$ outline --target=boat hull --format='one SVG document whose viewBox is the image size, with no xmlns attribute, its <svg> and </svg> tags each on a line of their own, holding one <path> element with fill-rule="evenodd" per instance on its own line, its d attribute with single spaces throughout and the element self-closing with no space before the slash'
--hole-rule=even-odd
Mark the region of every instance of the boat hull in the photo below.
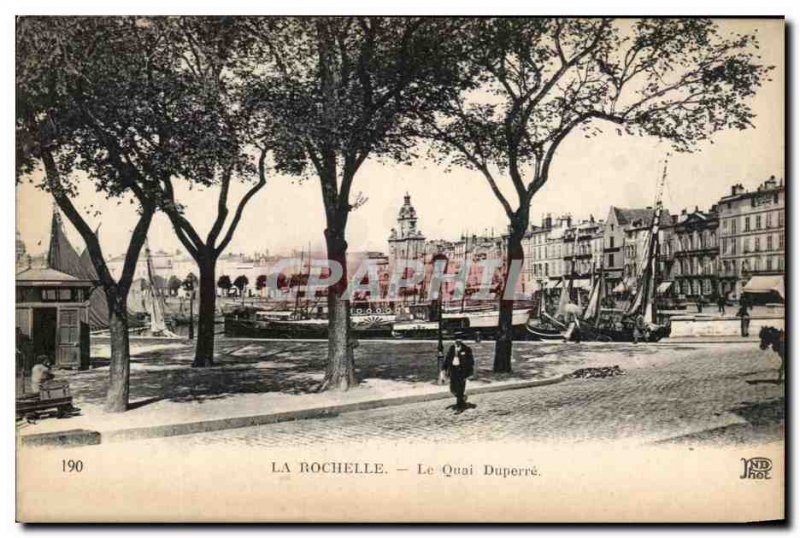
<svg viewBox="0 0 800 538">
<path fill-rule="evenodd" d="M 621 342 L 635 342 L 633 327 L 625 327 L 621 329 L 615 329 L 603 327 L 599 327 L 585 322 L 582 322 L 576 336 L 572 339 L 578 338 L 582 341 Z M 638 338 L 638 341 L 645 342 L 656 342 L 669 335 L 669 326 L 657 325 L 649 331 L 647 335 L 643 335 Z"/>
<path fill-rule="evenodd" d="M 225 317 L 225 333 L 226 337 L 277 339 L 315 339 L 326 340 L 328 336 L 328 323 L 309 323 L 277 321 L 247 320 Z M 392 338 L 392 323 L 383 323 L 382 324 L 366 325 L 354 324 L 351 330 L 353 335 L 357 338 L 367 339 L 372 338 Z"/>
</svg>

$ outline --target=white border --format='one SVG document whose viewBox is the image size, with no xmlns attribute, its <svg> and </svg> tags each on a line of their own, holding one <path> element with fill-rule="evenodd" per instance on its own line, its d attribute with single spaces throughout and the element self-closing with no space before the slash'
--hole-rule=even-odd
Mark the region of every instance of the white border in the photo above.
<svg viewBox="0 0 800 538">
<path fill-rule="evenodd" d="M 498 0 L 486 1 L 464 0 L 434 3 L 429 0 L 410 0 L 392 3 L 369 1 L 294 0 L 290 2 L 227 0 L 223 2 L 202 0 L 183 2 L 159 0 L 117 1 L 86 0 L 79 2 L 29 0 L 4 3 L 0 9 L 0 50 L 3 106 L 0 110 L 2 144 L 0 169 L 7 173 L 0 198 L 0 253 L 0 281 L 6 283 L 1 292 L 0 327 L 4 354 L 3 396 L 0 400 L 8 430 L 3 439 L 0 461 L 0 523 L 4 535 L 17 535 L 29 530 L 14 522 L 15 493 L 14 472 L 14 436 L 10 427 L 13 405 L 14 384 L 11 359 L 13 335 L 13 297 L 12 293 L 13 267 L 11 258 L 15 211 L 13 179 L 14 154 L 12 125 L 14 105 L 14 15 L 82 15 L 139 13 L 157 15 L 180 14 L 268 14 L 294 15 L 365 13 L 379 15 L 423 14 L 428 15 L 663 15 L 785 15 L 792 26 L 793 39 L 786 71 L 793 80 L 798 67 L 797 40 L 797 24 L 800 19 L 800 2 L 778 0 L 707 2 L 684 0 L 646 4 L 641 1 L 606 0 L 602 2 L 586 0 L 525 2 Z M 790 187 L 792 211 L 791 249 L 797 254 L 800 241 L 797 226 L 798 189 L 792 183 Z M 408 532 L 417 536 L 443 532 L 462 534 L 466 532 L 484 534 L 493 533 L 494 529 L 437 529 L 403 528 L 391 532 Z M 37 530 L 36 536 L 48 536 L 63 532 L 109 532 L 107 528 L 49 528 Z M 786 172 L 789 182 L 795 183 L 798 140 L 796 131 L 787 150 L 795 156 Z M 163 535 L 175 530 L 164 528 L 127 528 L 125 533 Z M 679 533 L 682 537 L 696 535 L 711 529 L 661 528 L 656 532 Z M 292 530 L 262 529 L 277 535 L 317 533 L 323 530 L 303 528 Z M 795 263 L 791 263 L 791 290 L 790 305 L 797 304 L 797 283 Z M 582 532 L 574 529 L 537 529 L 536 533 L 563 536 Z M 794 363 L 790 370 L 792 375 L 791 394 L 796 402 L 799 370 Z M 798 103 L 790 106 L 789 125 L 797 126 Z M 800 334 L 797 316 L 792 315 L 791 333 Z M 204 534 L 226 534 L 233 529 L 207 529 Z M 795 434 L 793 438 L 797 447 L 797 423 L 792 412 L 793 421 L 788 426 Z M 339 532 L 380 532 L 366 529 L 340 529 Z M 796 449 L 791 455 L 792 468 L 797 468 Z M 796 505 L 786 509 L 797 516 Z M 617 533 L 620 529 L 608 528 L 604 531 Z M 758 528 L 744 531 L 758 533 Z M 651 532 L 645 528 L 635 532 Z"/>
</svg>

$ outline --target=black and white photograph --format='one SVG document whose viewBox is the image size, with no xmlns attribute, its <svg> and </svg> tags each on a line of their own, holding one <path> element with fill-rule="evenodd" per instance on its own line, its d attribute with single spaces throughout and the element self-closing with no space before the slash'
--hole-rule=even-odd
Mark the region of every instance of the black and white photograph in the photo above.
<svg viewBox="0 0 800 538">
<path fill-rule="evenodd" d="M 746 523 L 784 520 L 788 301 L 785 21 L 782 17 L 694 17 L 318 15 L 20 15 L 14 18 L 16 519 L 24 523 L 379 523 Z"/>
</svg>

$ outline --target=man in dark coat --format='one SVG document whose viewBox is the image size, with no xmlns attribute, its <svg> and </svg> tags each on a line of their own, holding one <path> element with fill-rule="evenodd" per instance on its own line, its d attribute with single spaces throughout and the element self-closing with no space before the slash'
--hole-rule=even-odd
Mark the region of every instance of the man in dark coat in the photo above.
<svg viewBox="0 0 800 538">
<path fill-rule="evenodd" d="M 741 337 L 748 337 L 749 335 L 750 316 L 748 310 L 748 304 L 742 300 L 740 303 L 740 307 L 736 315 L 736 316 L 741 318 Z"/>
<path fill-rule="evenodd" d="M 472 350 L 457 337 L 454 344 L 450 346 L 443 364 L 442 370 L 446 372 L 450 380 L 450 391 L 456 398 L 456 410 L 463 411 L 466 407 L 466 402 L 465 391 L 467 378 L 473 374 L 474 366 L 474 360 Z"/>
</svg>

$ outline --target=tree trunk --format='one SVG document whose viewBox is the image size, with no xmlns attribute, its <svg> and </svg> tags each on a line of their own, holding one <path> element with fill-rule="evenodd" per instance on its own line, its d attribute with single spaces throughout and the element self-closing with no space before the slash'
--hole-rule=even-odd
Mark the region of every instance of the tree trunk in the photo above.
<svg viewBox="0 0 800 538">
<path fill-rule="evenodd" d="M 344 234 L 333 234 L 326 231 L 326 241 L 328 258 L 342 267 L 342 276 L 340 280 L 328 289 L 328 362 L 324 380 L 320 390 L 332 390 L 345 391 L 357 384 L 354 365 L 353 348 L 350 332 L 350 322 L 349 301 L 345 294 L 348 276 L 347 272 L 346 257 L 347 244 L 344 238 Z"/>
<path fill-rule="evenodd" d="M 523 232 L 518 231 L 520 226 L 512 226 L 513 230 L 508 239 L 504 279 L 499 301 L 499 316 L 495 347 L 493 371 L 499 373 L 510 373 L 512 369 L 511 363 L 513 339 L 513 311 L 514 303 L 513 299 L 506 300 L 507 288 L 512 287 L 508 294 L 513 297 L 513 288 L 516 284 L 516 277 L 513 282 L 509 277 L 513 260 L 524 260 L 522 244 Z M 521 227 L 523 231 L 528 223 Z"/>
<path fill-rule="evenodd" d="M 123 297 L 108 293 L 107 298 L 110 308 L 109 326 L 111 339 L 110 380 L 106 400 L 105 411 L 110 412 L 123 412 L 128 409 L 129 393 L 130 359 L 127 311 L 127 294 Z"/>
<path fill-rule="evenodd" d="M 216 258 L 212 256 L 207 256 L 198 260 L 199 272 L 199 302 L 197 336 L 195 355 L 192 367 L 206 367 L 213 366 L 215 327 L 216 282 L 215 273 Z"/>
</svg>

